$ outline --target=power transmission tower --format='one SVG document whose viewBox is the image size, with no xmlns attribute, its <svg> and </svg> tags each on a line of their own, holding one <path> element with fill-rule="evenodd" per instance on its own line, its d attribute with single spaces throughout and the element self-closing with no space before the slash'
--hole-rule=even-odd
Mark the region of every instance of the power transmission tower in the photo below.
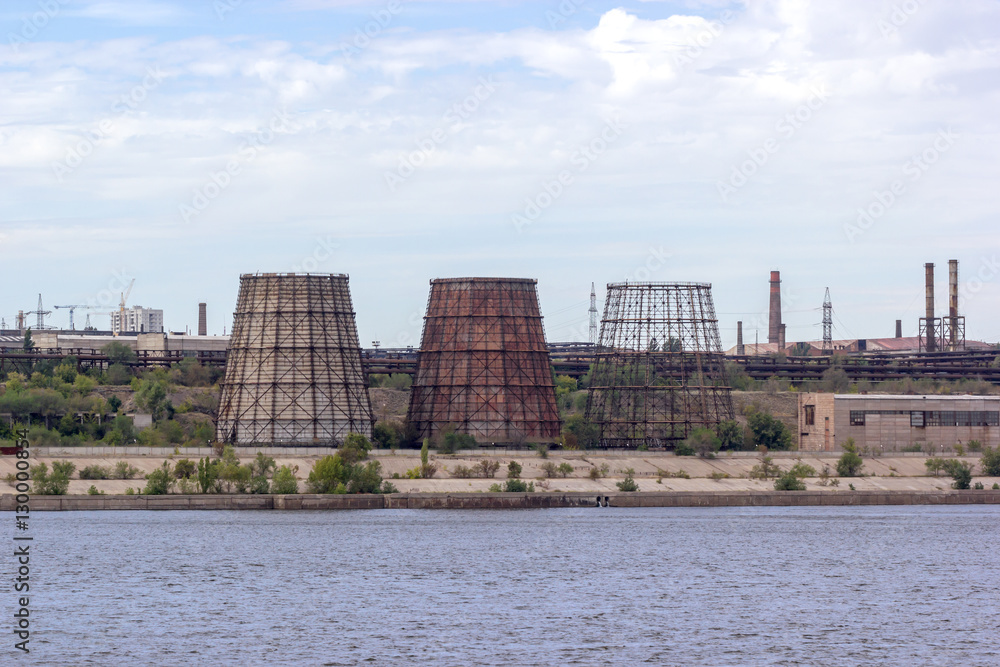
<svg viewBox="0 0 1000 667">
<path fill-rule="evenodd" d="M 826 288 L 825 297 L 823 307 L 823 353 L 832 352 L 832 303 L 829 288 Z"/>
<path fill-rule="evenodd" d="M 589 323 L 589 340 L 590 344 L 595 345 L 597 344 L 598 331 L 597 324 L 597 318 L 596 293 L 595 284 L 592 282 L 592 289 L 590 297 L 590 303 L 589 314 L 590 318 Z"/>
</svg>

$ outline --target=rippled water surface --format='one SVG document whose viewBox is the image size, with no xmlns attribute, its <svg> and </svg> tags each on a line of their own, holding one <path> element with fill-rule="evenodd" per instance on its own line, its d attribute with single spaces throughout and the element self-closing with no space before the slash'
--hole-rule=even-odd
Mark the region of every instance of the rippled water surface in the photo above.
<svg viewBox="0 0 1000 667">
<path fill-rule="evenodd" d="M 862 508 L 575 509 L 508 511 L 206 512 L 83 512 L 38 514 L 33 524 L 31 664 L 177 665 L 258 664 L 349 665 L 639 664 L 706 665 L 1000 664 L 1000 507 L 969 506 Z"/>
</svg>

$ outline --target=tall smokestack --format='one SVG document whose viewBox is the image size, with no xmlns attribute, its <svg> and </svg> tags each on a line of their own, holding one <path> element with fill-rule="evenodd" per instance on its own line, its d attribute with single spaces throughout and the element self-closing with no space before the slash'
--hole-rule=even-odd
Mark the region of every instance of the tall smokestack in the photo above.
<svg viewBox="0 0 1000 667">
<path fill-rule="evenodd" d="M 934 318 L 935 309 L 934 298 L 934 263 L 925 263 L 925 270 L 926 308 L 926 350 L 929 352 L 935 352 L 937 348 L 936 328 Z"/>
<path fill-rule="evenodd" d="M 738 320 L 737 325 L 737 355 L 745 355 L 745 348 L 743 334 L 743 322 Z"/>
<path fill-rule="evenodd" d="M 896 321 L 895 338 L 899 339 L 903 337 L 902 334 L 902 320 L 897 319 Z"/>
<path fill-rule="evenodd" d="M 769 332 L 768 343 L 779 343 L 781 335 L 781 309 L 780 286 L 780 271 L 771 271 L 770 278 L 770 296 L 769 319 Z"/>
<path fill-rule="evenodd" d="M 198 336 L 207 336 L 207 306 L 205 302 L 199 303 L 198 330 Z"/>
<path fill-rule="evenodd" d="M 783 322 L 780 326 L 778 345 L 780 350 L 784 350 L 786 346 L 786 326 Z"/>
<path fill-rule="evenodd" d="M 949 345 L 951 351 L 957 349 L 958 343 L 958 299 L 959 269 L 958 260 L 949 260 Z"/>
</svg>

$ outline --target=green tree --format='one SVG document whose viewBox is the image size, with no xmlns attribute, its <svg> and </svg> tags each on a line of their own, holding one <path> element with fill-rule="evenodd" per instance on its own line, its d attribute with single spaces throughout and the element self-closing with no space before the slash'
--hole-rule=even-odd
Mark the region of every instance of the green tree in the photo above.
<svg viewBox="0 0 1000 667">
<path fill-rule="evenodd" d="M 346 486 L 343 482 L 350 476 L 346 467 L 339 454 L 325 456 L 315 462 L 307 478 L 307 486 L 310 493 L 325 494 L 335 493 L 342 484 L 346 493 Z"/>
<path fill-rule="evenodd" d="M 207 456 L 198 462 L 197 480 L 202 493 L 217 492 L 221 491 L 218 485 L 219 473 L 219 461 L 211 461 Z"/>
<path fill-rule="evenodd" d="M 686 440 L 687 445 L 702 458 L 711 458 L 721 447 L 721 440 L 711 428 L 700 427 L 693 430 Z"/>
<path fill-rule="evenodd" d="M 508 465 L 508 470 L 507 475 L 508 479 L 519 479 L 522 472 L 522 466 L 518 462 L 514 461 L 510 461 Z"/>
<path fill-rule="evenodd" d="M 35 344 L 32 338 L 31 332 L 31 328 L 29 326 L 25 331 L 24 337 L 22 343 L 22 347 L 23 351 L 30 352 L 35 348 Z"/>
<path fill-rule="evenodd" d="M 174 467 L 174 473 L 177 479 L 185 478 L 189 478 L 197 474 L 197 463 L 185 458 L 177 461 Z"/>
<path fill-rule="evenodd" d="M 743 428 L 734 420 L 724 420 L 716 425 L 714 430 L 720 442 L 720 448 L 723 450 L 739 450 L 743 448 L 744 442 L 744 437 Z"/>
<path fill-rule="evenodd" d="M 102 353 L 109 358 L 109 364 L 128 364 L 133 363 L 137 360 L 136 353 L 127 345 L 116 340 L 105 345 L 101 349 Z"/>
<path fill-rule="evenodd" d="M 298 494 L 298 484 L 295 475 L 297 467 L 293 469 L 287 465 L 283 465 L 275 471 L 271 485 L 271 493 L 276 494 Z"/>
<path fill-rule="evenodd" d="M 169 462 L 164 461 L 160 467 L 149 473 L 145 477 L 147 482 L 142 494 L 149 495 L 164 495 L 169 494 L 176 481 L 174 474 Z"/>
<path fill-rule="evenodd" d="M 52 472 L 50 475 L 48 467 L 44 462 L 31 467 L 32 493 L 36 495 L 65 495 L 68 491 L 70 481 L 65 467 L 58 468 L 54 462 Z"/>
<path fill-rule="evenodd" d="M 138 381 L 138 387 L 135 393 L 135 400 L 137 407 L 152 415 L 153 420 L 157 421 L 161 418 L 166 407 L 167 387 L 166 382 L 157 380 L 144 379 Z"/>
<path fill-rule="evenodd" d="M 840 446 L 845 450 L 838 461 L 836 467 L 839 476 L 844 477 L 854 477 L 859 475 L 863 467 L 863 461 L 858 452 L 856 444 L 853 438 L 849 438 Z"/>
<path fill-rule="evenodd" d="M 782 469 L 778 465 L 773 463 L 773 456 L 762 455 L 759 463 L 751 468 L 748 476 L 752 479 L 763 479 L 765 480 L 779 477 L 782 473 Z"/>
<path fill-rule="evenodd" d="M 980 459 L 980 468 L 983 475 L 993 477 L 1000 476 L 1000 448 L 994 449 L 988 446 L 982 449 L 982 455 Z"/>
<path fill-rule="evenodd" d="M 122 403 L 121 399 L 117 395 L 113 395 L 107 399 L 108 406 L 112 413 L 117 413 L 121 407 Z"/>
<path fill-rule="evenodd" d="M 128 367 L 122 364 L 111 364 L 109 367 L 105 376 L 107 383 L 113 385 L 124 385 L 129 383 L 133 377 Z"/>
<path fill-rule="evenodd" d="M 752 435 L 753 441 L 757 446 L 763 446 L 770 450 L 790 450 L 792 446 L 792 436 L 788 429 L 782 421 L 763 411 L 754 410 L 747 416 L 748 428 Z"/>
<path fill-rule="evenodd" d="M 574 472 L 573 466 L 567 462 L 564 462 L 559 464 L 557 471 L 564 479 Z"/>
<path fill-rule="evenodd" d="M 958 490 L 964 490 L 969 489 L 972 479 L 972 464 L 955 459 L 949 459 L 946 463 L 946 471 L 953 479 L 952 488 Z"/>
</svg>

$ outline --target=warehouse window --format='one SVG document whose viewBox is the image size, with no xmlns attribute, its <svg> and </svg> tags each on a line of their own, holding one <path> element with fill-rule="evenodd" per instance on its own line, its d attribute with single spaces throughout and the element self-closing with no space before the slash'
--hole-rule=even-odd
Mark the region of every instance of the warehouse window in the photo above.
<svg viewBox="0 0 1000 667">
<path fill-rule="evenodd" d="M 856 410 L 851 410 L 850 413 L 850 422 L 852 426 L 861 426 L 865 425 L 865 411 Z"/>
<path fill-rule="evenodd" d="M 805 416 L 805 423 L 810 426 L 815 425 L 815 406 L 811 405 L 804 406 Z"/>
<path fill-rule="evenodd" d="M 922 411 L 912 411 L 910 414 L 911 427 L 922 428 L 925 426 L 925 413 Z"/>
</svg>

